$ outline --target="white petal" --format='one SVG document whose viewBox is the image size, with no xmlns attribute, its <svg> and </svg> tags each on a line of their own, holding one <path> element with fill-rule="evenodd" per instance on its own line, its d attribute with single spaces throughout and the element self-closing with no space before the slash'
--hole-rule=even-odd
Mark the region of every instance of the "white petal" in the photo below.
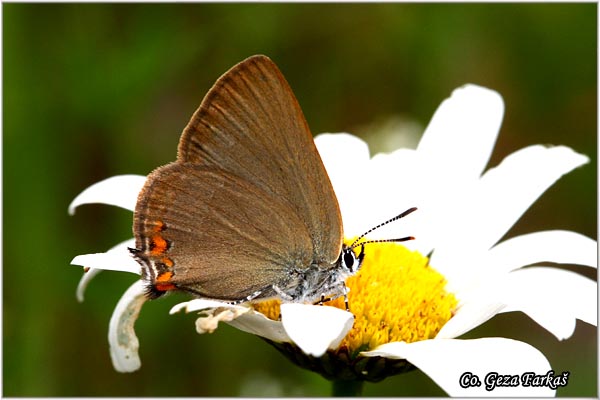
<svg viewBox="0 0 600 400">
<path fill-rule="evenodd" d="M 334 307 L 302 304 L 296 303 L 287 303 L 281 305 L 281 311 L 283 327 L 289 336 L 304 353 L 317 357 L 322 356 L 327 350 L 336 348 L 352 327 L 354 319 L 352 314 L 343 310 Z"/>
<path fill-rule="evenodd" d="M 584 265 L 597 268 L 597 242 L 579 233 L 559 230 L 544 231 L 527 234 L 511 238 L 500 243 L 491 249 L 486 255 L 486 259 L 481 261 L 482 266 L 495 272 L 508 272 L 529 265 L 541 262 L 547 262 Z"/>
<path fill-rule="evenodd" d="M 369 150 L 367 144 L 361 139 L 346 133 L 322 134 L 315 137 L 315 142 L 335 192 L 343 219 L 344 232 L 348 238 L 364 232 L 363 214 L 362 210 L 368 202 L 369 193 L 361 187 L 361 183 L 367 179 L 369 168 Z M 355 233 L 359 229 L 363 230 L 359 233 Z"/>
<path fill-rule="evenodd" d="M 71 262 L 72 265 L 77 265 L 85 267 L 125 272 L 130 272 L 139 275 L 141 274 L 141 267 L 131 256 L 127 251 L 116 251 L 114 252 L 98 253 L 79 255 L 74 258 Z"/>
<path fill-rule="evenodd" d="M 370 228 L 396 215 L 417 203 L 417 199 L 421 199 L 420 191 L 413 189 L 421 186 L 423 181 L 419 172 L 423 169 L 416 166 L 416 150 L 400 149 L 390 154 L 379 154 L 369 161 L 369 148 L 363 140 L 349 134 L 341 133 L 337 134 L 321 134 L 314 138 L 333 186 L 342 214 L 345 237 L 349 238 L 360 235 Z M 419 224 L 389 224 L 383 229 L 377 231 L 377 237 L 391 237 L 408 236 L 413 234 L 413 227 Z M 399 175 L 398 181 L 390 180 L 390 173 Z"/>
<path fill-rule="evenodd" d="M 485 253 L 497 242 L 543 192 L 564 174 L 588 161 L 587 157 L 583 156 L 564 146 L 548 147 L 537 145 L 522 149 L 506 157 L 499 166 L 486 172 L 475 187 L 465 190 L 465 194 L 456 205 L 444 198 L 444 206 L 449 205 L 455 209 L 443 209 L 435 214 L 435 219 L 440 221 L 441 226 L 435 225 L 436 244 L 431 263 L 450 281 L 481 272 L 479 260 L 485 257 Z M 464 254 L 465 243 L 469 248 L 470 256 L 465 261 Z"/>
<path fill-rule="evenodd" d="M 588 157 L 577 153 L 565 146 L 547 147 L 537 145 L 522 149 L 508 156 L 496 167 L 487 171 L 481 179 L 477 191 L 470 200 L 469 211 L 470 215 L 468 221 L 472 222 L 463 227 L 469 229 L 473 234 L 470 238 L 471 246 L 489 250 L 512 226 L 533 203 L 540 196 L 563 175 L 588 162 Z"/>
<path fill-rule="evenodd" d="M 575 319 L 579 319 L 593 325 L 597 325 L 597 282 L 573 272 L 556 268 L 540 267 L 531 267 L 511 272 L 507 278 L 503 290 L 505 296 L 504 300 L 507 304 L 506 311 L 522 311 L 554 335 L 561 341 L 572 336 L 575 326 Z"/>
<path fill-rule="evenodd" d="M 368 167 L 366 177 L 360 181 L 354 180 L 355 190 L 359 190 L 366 194 L 366 198 L 358 211 L 361 219 L 359 224 L 354 222 L 354 234 L 358 235 L 414 206 L 420 206 L 422 202 L 422 192 L 423 178 L 420 173 L 420 166 L 416 151 L 409 149 L 400 149 L 388 154 L 380 153 L 374 156 Z M 394 238 L 419 235 L 416 229 L 420 227 L 421 208 L 419 211 L 400 221 L 383 226 L 368 236 L 370 238 Z M 344 230 L 346 233 L 347 218 L 344 218 Z M 350 216 L 354 220 L 358 219 L 354 216 Z"/>
<path fill-rule="evenodd" d="M 454 316 L 446 323 L 438 333 L 436 337 L 437 339 L 455 338 L 471 330 L 487 321 L 500 312 L 505 306 L 505 304 L 496 300 L 491 296 L 482 295 L 473 298 L 461 305 Z"/>
<path fill-rule="evenodd" d="M 129 253 L 129 248 L 134 248 L 135 246 L 135 240 L 134 238 L 130 238 L 111 247 L 107 252 L 125 252 Z"/>
<path fill-rule="evenodd" d="M 327 133 L 316 136 L 314 140 L 333 187 L 339 200 L 351 196 L 356 190 L 356 174 L 361 174 L 365 169 L 369 163 L 370 158 L 368 145 L 361 139 L 348 133 L 340 133 L 332 134 Z"/>
<path fill-rule="evenodd" d="M 422 249 L 428 252 L 434 248 L 432 263 L 443 275 L 464 275 L 472 269 L 472 265 L 468 265 L 462 261 L 464 250 L 457 254 L 456 248 L 464 248 L 464 238 L 473 236 L 473 231 L 465 231 L 464 218 L 470 218 L 470 209 L 466 199 L 470 198 L 488 162 L 496 140 L 504 112 L 503 100 L 497 92 L 474 85 L 467 85 L 454 91 L 451 97 L 443 102 L 434 115 L 417 149 L 419 162 L 416 166 L 420 171 L 422 183 L 417 189 L 421 197 L 416 205 L 419 209 L 419 224 L 423 232 L 416 230 L 413 235 L 417 238 Z M 455 262 L 456 257 L 460 257 L 462 262 Z M 451 266 L 447 271 L 446 266 Z"/>
<path fill-rule="evenodd" d="M 262 314 L 254 311 L 251 311 L 227 323 L 228 324 L 242 331 L 263 337 L 272 341 L 281 343 L 284 342 L 292 342 L 292 340 L 285 330 L 281 321 L 276 321 L 269 319 Z"/>
<path fill-rule="evenodd" d="M 373 351 L 361 353 L 368 356 L 379 356 L 390 358 L 406 359 L 426 374 L 451 396 L 469 397 L 474 396 L 512 397 L 519 396 L 553 396 L 556 391 L 545 387 L 525 387 L 522 383 L 515 387 L 497 387 L 490 391 L 486 390 L 486 376 L 493 372 L 504 375 L 513 375 L 520 379 L 521 374 L 528 372 L 533 372 L 539 375 L 544 375 L 551 370 L 549 362 L 541 352 L 528 344 L 507 338 L 483 338 L 474 340 L 440 339 L 429 340 L 411 343 L 397 342 L 383 345 Z M 462 375 L 467 372 L 477 375 L 482 385 L 464 388 L 460 385 Z"/>
<path fill-rule="evenodd" d="M 494 146 L 504 113 L 504 105 L 501 96 L 495 91 L 478 86 L 470 84 L 454 90 L 450 98 L 444 100 L 438 108 L 423 135 L 417 149 L 419 155 L 425 159 L 435 171 L 435 175 L 440 182 L 453 182 L 467 180 L 472 181 L 478 179 L 486 166 Z"/>
<path fill-rule="evenodd" d="M 349 133 L 321 133 L 313 139 L 329 175 L 339 176 L 348 174 L 347 167 L 354 165 L 355 161 L 361 164 L 369 161 L 370 155 L 367 143 L 363 140 Z"/>
<path fill-rule="evenodd" d="M 84 302 L 84 292 L 92 278 L 93 278 L 103 269 L 93 268 L 90 267 L 88 271 L 84 273 L 78 285 L 77 289 L 76 296 L 79 302 Z M 118 253 L 124 251 L 128 251 L 127 249 L 135 246 L 135 239 L 129 239 L 118 244 L 109 249 L 108 253 L 114 252 Z M 74 265 L 80 265 L 79 263 Z M 85 261 L 85 257 L 83 260 Z M 129 261 L 126 262 L 129 263 Z"/>
<path fill-rule="evenodd" d="M 551 333 L 559 340 L 564 340 L 570 338 L 574 333 L 576 326 L 576 318 L 564 309 L 560 308 L 555 310 L 542 308 L 537 305 L 514 303 L 516 304 L 511 304 L 503 311 L 521 311 L 538 323 L 538 324 Z"/>
<path fill-rule="evenodd" d="M 182 310 L 188 313 L 198 311 L 209 309 L 223 308 L 240 309 L 248 309 L 248 307 L 239 305 L 234 305 L 222 301 L 209 299 L 194 299 L 189 301 L 177 304 L 170 309 L 170 314 L 173 314 L 182 311 Z"/>
<path fill-rule="evenodd" d="M 98 203 L 118 206 L 134 212 L 138 195 L 142 188 L 146 180 L 146 176 L 134 175 L 120 175 L 103 180 L 92 185 L 79 194 L 70 204 L 68 210 L 70 215 L 74 214 L 77 207 L 84 204 Z"/>
<path fill-rule="evenodd" d="M 125 292 L 119 301 L 112 315 L 109 326 L 108 338 L 111 358 L 115 369 L 119 372 L 132 372 L 140 368 L 141 364 L 138 352 L 139 346 L 139 342 L 134 330 L 134 324 L 138 317 L 142 306 L 147 299 L 144 283 L 139 279 Z"/>
</svg>

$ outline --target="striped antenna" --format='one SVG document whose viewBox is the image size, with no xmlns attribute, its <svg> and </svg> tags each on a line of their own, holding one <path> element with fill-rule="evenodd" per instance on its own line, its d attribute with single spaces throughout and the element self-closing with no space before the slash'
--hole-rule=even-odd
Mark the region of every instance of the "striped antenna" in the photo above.
<svg viewBox="0 0 600 400">
<path fill-rule="evenodd" d="M 388 224 L 404 217 L 417 210 L 417 207 L 412 207 L 398 215 L 370 229 L 358 237 L 350 246 L 350 248 L 354 248 L 358 246 L 363 245 L 367 243 L 388 242 L 401 242 L 415 239 L 411 236 L 402 238 L 394 239 L 390 239 L 372 240 L 360 243 L 356 243 L 370 233 Z"/>
</svg>

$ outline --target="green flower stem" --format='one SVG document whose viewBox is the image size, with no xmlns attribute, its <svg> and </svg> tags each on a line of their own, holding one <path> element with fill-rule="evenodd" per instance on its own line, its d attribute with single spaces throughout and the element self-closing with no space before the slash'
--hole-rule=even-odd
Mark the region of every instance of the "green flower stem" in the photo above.
<svg viewBox="0 0 600 400">
<path fill-rule="evenodd" d="M 352 397 L 361 396 L 362 394 L 363 385 L 364 381 L 360 380 L 336 380 L 332 382 L 332 396 L 337 397 Z"/>
</svg>

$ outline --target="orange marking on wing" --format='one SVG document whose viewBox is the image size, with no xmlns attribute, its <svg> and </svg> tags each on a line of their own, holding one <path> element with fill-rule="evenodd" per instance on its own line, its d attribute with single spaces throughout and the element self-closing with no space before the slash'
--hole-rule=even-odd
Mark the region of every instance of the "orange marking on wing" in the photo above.
<svg viewBox="0 0 600 400">
<path fill-rule="evenodd" d="M 175 290 L 176 286 L 168 281 L 173 277 L 173 272 L 169 271 L 162 273 L 156 277 L 156 279 L 154 283 L 154 288 L 158 290 L 159 291 L 164 291 Z"/>
<path fill-rule="evenodd" d="M 168 268 L 172 268 L 174 266 L 174 262 L 169 258 L 167 257 L 165 257 L 161 259 L 162 263 L 166 265 Z"/>
<path fill-rule="evenodd" d="M 159 291 L 166 291 L 173 290 L 177 289 L 175 285 L 171 283 L 158 283 L 154 285 L 155 289 Z"/>
<path fill-rule="evenodd" d="M 168 244 L 166 240 L 159 235 L 154 235 L 151 239 L 151 251 L 150 251 L 152 255 L 158 255 L 162 254 L 167 251 Z"/>
<path fill-rule="evenodd" d="M 172 278 L 173 274 L 173 272 L 169 271 L 162 273 L 156 277 L 156 282 L 163 283 L 167 282 Z"/>
<path fill-rule="evenodd" d="M 153 226 L 152 231 L 157 233 L 162 231 L 165 227 L 165 225 L 163 221 L 158 220 L 153 223 Z"/>
</svg>

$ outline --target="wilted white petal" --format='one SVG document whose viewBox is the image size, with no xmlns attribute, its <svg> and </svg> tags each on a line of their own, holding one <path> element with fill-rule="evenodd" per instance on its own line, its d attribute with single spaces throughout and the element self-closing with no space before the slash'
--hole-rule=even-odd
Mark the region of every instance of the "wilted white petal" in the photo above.
<svg viewBox="0 0 600 400">
<path fill-rule="evenodd" d="M 79 255 L 74 258 L 71 262 L 72 265 L 77 265 L 85 267 L 125 272 L 130 272 L 139 275 L 141 274 L 141 267 L 131 256 L 128 252 L 124 251 L 113 251 L 115 252 L 98 253 Z"/>
<path fill-rule="evenodd" d="M 305 353 L 317 357 L 321 357 L 329 348 L 336 348 L 347 333 L 352 327 L 354 319 L 352 314 L 343 310 L 334 307 L 302 304 L 296 303 L 287 303 L 281 305 L 281 311 L 283 327 L 294 343 Z"/>
<path fill-rule="evenodd" d="M 497 387 L 492 390 L 486 390 L 486 376 L 493 372 L 504 375 L 512 375 L 520 379 L 521 373 L 532 372 L 539 375 L 546 375 L 551 369 L 549 362 L 541 352 L 528 344 L 515 340 L 503 338 L 482 338 L 469 340 L 447 339 L 437 339 L 421 341 L 408 344 L 403 342 L 390 343 L 380 346 L 375 350 L 361 353 L 368 356 L 379 356 L 389 358 L 406 359 L 426 374 L 451 396 L 471 397 L 476 396 L 506 397 L 553 396 L 556 391 L 546 387 L 526 387 L 519 380 L 519 385 L 515 387 Z M 461 376 L 467 372 L 479 377 L 480 386 L 461 388 Z"/>
<path fill-rule="evenodd" d="M 184 310 L 187 312 L 200 311 L 204 311 L 205 316 L 200 318 L 196 322 L 196 328 L 199 333 L 212 333 L 217 327 L 219 322 L 225 322 L 234 327 L 245 332 L 253 334 L 278 342 L 292 342 L 283 327 L 281 321 L 274 321 L 269 319 L 265 316 L 249 307 L 240 305 L 232 305 L 221 301 L 206 299 L 195 299 L 190 301 L 178 304 L 171 309 L 171 314 Z"/>
<path fill-rule="evenodd" d="M 213 310 L 207 310 L 200 313 L 206 316 L 200 317 L 196 320 L 196 329 L 199 334 L 210 333 L 214 332 L 217 329 L 219 322 L 231 322 L 250 310 L 247 308 L 238 309 L 228 308 L 221 308 Z"/>
<path fill-rule="evenodd" d="M 507 305 L 506 311 L 521 311 L 525 313 L 559 339 L 563 340 L 571 336 L 575 328 L 575 319 L 579 319 L 593 325 L 597 326 L 597 286 L 596 282 L 579 274 L 557 268 L 539 267 L 531 267 L 512 272 L 507 276 L 503 291 Z"/>
<path fill-rule="evenodd" d="M 489 170 L 482 176 L 476 192 L 470 200 L 469 211 L 470 215 L 463 227 L 475 233 L 469 237 L 470 246 L 489 250 L 512 226 L 533 203 L 540 196 L 563 175 L 584 164 L 589 161 L 588 157 L 577 153 L 565 146 L 547 147 L 536 145 L 519 150 L 506 157 L 498 166 Z"/>
<path fill-rule="evenodd" d="M 450 98 L 443 101 L 436 111 L 424 133 L 417 149 L 419 156 L 429 164 L 431 169 L 435 171 L 436 181 L 454 183 L 458 180 L 468 180 L 472 181 L 478 179 L 486 166 L 494 146 L 503 116 L 504 108 L 502 97 L 495 91 L 475 85 L 470 84 L 454 90 Z"/>
<path fill-rule="evenodd" d="M 84 302 L 84 294 L 87 287 L 90 281 L 103 270 L 101 269 L 91 268 L 85 272 L 82 276 L 77 287 L 76 293 L 76 297 L 79 302 Z"/>
<path fill-rule="evenodd" d="M 584 265 L 597 268 L 597 260 L 598 254 L 596 241 L 576 232 L 557 230 L 537 232 L 518 236 L 504 241 L 493 247 L 487 254 L 485 259 L 481 263 L 484 268 L 493 270 L 497 272 L 508 272 L 534 263 L 547 262 Z"/>
<path fill-rule="evenodd" d="M 74 199 L 69 206 L 68 210 L 70 215 L 74 214 L 77 207 L 84 204 L 98 203 L 118 206 L 126 209 L 134 212 L 134 210 L 138 195 L 145 183 L 146 177 L 138 175 L 118 175 L 96 183 L 87 188 Z"/>
<path fill-rule="evenodd" d="M 142 281 L 138 280 L 125 292 L 119 301 L 114 311 L 110 320 L 108 337 L 110 353 L 113 365 L 116 370 L 120 372 L 132 372 L 140 368 L 141 364 L 138 352 L 139 346 L 139 342 L 134 329 L 134 324 L 138 317 L 142 306 L 147 299 L 146 293 L 146 289 Z"/>
<path fill-rule="evenodd" d="M 195 299 L 190 301 L 175 305 L 170 311 L 170 315 L 183 310 L 187 312 L 201 311 L 204 316 L 200 317 L 196 320 L 196 326 L 197 332 L 201 334 L 214 332 L 217 329 L 219 322 L 229 322 L 252 310 L 248 306 L 234 305 L 222 301 L 207 299 Z"/>
</svg>

